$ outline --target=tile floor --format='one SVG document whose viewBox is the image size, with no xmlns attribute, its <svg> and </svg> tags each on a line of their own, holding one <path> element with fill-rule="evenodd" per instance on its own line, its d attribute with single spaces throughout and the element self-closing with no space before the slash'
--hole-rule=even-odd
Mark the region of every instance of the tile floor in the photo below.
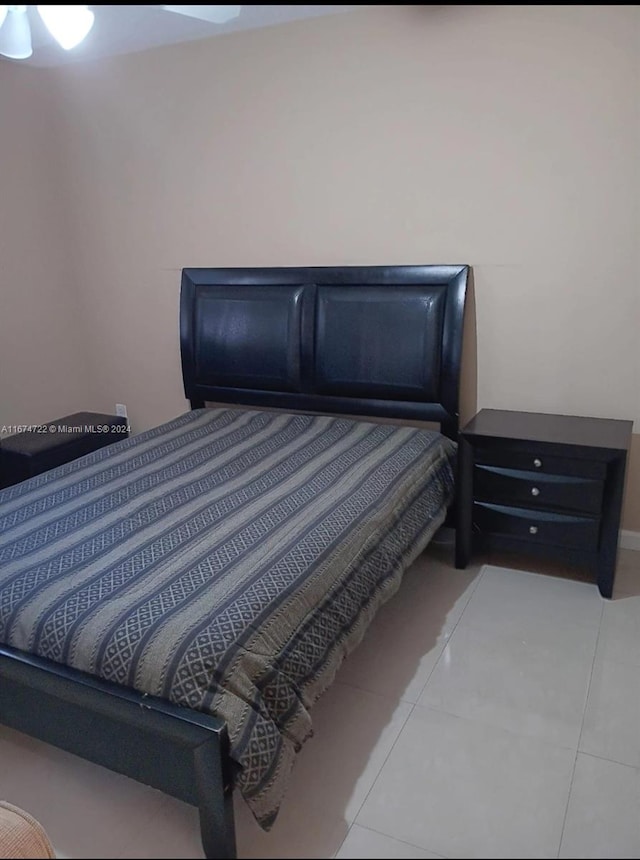
<svg viewBox="0 0 640 860">
<path fill-rule="evenodd" d="M 238 798 L 236 803 L 239 858 L 308 858 L 640 857 L 640 552 L 621 550 L 614 600 L 602 601 L 594 585 L 549 565 L 542 574 L 527 572 L 527 564 L 511 557 L 486 557 L 464 572 L 453 569 L 449 545 L 432 546 L 408 572 L 400 592 L 381 610 L 360 647 L 345 662 L 336 682 L 314 708 L 316 732 L 299 757 L 287 799 L 271 833 L 262 833 Z M 0 796 L 34 813 L 47 829 L 62 858 L 202 858 L 196 810 L 162 794 L 17 733 L 0 728 Z"/>
</svg>

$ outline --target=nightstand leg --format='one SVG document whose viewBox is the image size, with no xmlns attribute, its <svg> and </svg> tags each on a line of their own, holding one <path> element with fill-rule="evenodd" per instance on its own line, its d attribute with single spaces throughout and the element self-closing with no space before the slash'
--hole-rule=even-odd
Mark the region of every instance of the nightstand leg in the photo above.
<svg viewBox="0 0 640 860">
<path fill-rule="evenodd" d="M 597 582 L 600 593 L 605 598 L 611 598 L 613 590 L 616 568 L 619 531 L 624 484 L 626 457 L 626 452 L 615 458 L 608 466 L 608 478 L 606 485 L 602 519 L 600 549 L 598 560 Z"/>
<path fill-rule="evenodd" d="M 458 462 L 457 473 L 458 477 L 457 496 L 457 515 L 455 561 L 456 568 L 465 568 L 470 561 L 472 546 L 472 511 L 473 489 L 473 461 L 472 446 L 460 435 L 458 446 Z"/>
</svg>

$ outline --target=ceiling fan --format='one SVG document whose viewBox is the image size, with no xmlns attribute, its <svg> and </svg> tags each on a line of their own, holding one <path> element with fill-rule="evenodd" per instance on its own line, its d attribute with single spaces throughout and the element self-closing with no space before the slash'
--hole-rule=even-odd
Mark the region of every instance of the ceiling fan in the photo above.
<svg viewBox="0 0 640 860">
<path fill-rule="evenodd" d="M 51 34 L 64 49 L 69 50 L 81 42 L 92 28 L 95 16 L 85 5 L 67 6 L 38 5 L 37 11 Z M 27 5 L 1 5 L 0 10 L 0 54 L 12 59 L 27 59 L 32 53 L 31 30 L 27 13 Z"/>
<path fill-rule="evenodd" d="M 70 50 L 80 44 L 93 27 L 95 16 L 86 5 L 37 5 L 36 9 L 50 33 L 65 50 Z M 32 55 L 31 29 L 26 5 L 0 5 L 0 55 L 13 59 L 26 59 Z M 165 5 L 158 7 L 165 11 L 179 14 L 213 23 L 223 24 L 237 17 L 242 9 L 239 5 Z"/>
</svg>

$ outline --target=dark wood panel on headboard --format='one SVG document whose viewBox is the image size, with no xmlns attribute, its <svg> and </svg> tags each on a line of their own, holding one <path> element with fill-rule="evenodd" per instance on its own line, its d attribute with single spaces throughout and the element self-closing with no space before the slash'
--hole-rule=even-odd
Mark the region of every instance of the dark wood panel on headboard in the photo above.
<svg viewBox="0 0 640 860">
<path fill-rule="evenodd" d="M 439 422 L 447 436 L 457 436 L 464 308 L 470 268 L 464 265 L 438 266 L 390 266 L 279 268 L 188 268 L 183 270 L 181 301 L 181 350 L 185 394 L 195 409 L 207 401 L 318 412 L 381 416 Z"/>
</svg>

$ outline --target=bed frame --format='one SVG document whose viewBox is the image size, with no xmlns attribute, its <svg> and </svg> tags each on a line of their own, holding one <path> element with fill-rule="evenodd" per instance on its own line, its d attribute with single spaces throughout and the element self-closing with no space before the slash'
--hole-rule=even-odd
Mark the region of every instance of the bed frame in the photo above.
<svg viewBox="0 0 640 860">
<path fill-rule="evenodd" d="M 447 436 L 457 438 L 463 319 L 469 268 L 465 266 L 392 266 L 234 269 L 184 269 L 182 277 L 180 328 L 184 388 L 193 409 L 208 402 L 438 422 Z M 199 808 L 202 843 L 206 858 L 232 858 L 236 856 L 231 767 L 224 721 L 99 679 L 0 644 L 0 722 L 149 785 Z"/>
</svg>

